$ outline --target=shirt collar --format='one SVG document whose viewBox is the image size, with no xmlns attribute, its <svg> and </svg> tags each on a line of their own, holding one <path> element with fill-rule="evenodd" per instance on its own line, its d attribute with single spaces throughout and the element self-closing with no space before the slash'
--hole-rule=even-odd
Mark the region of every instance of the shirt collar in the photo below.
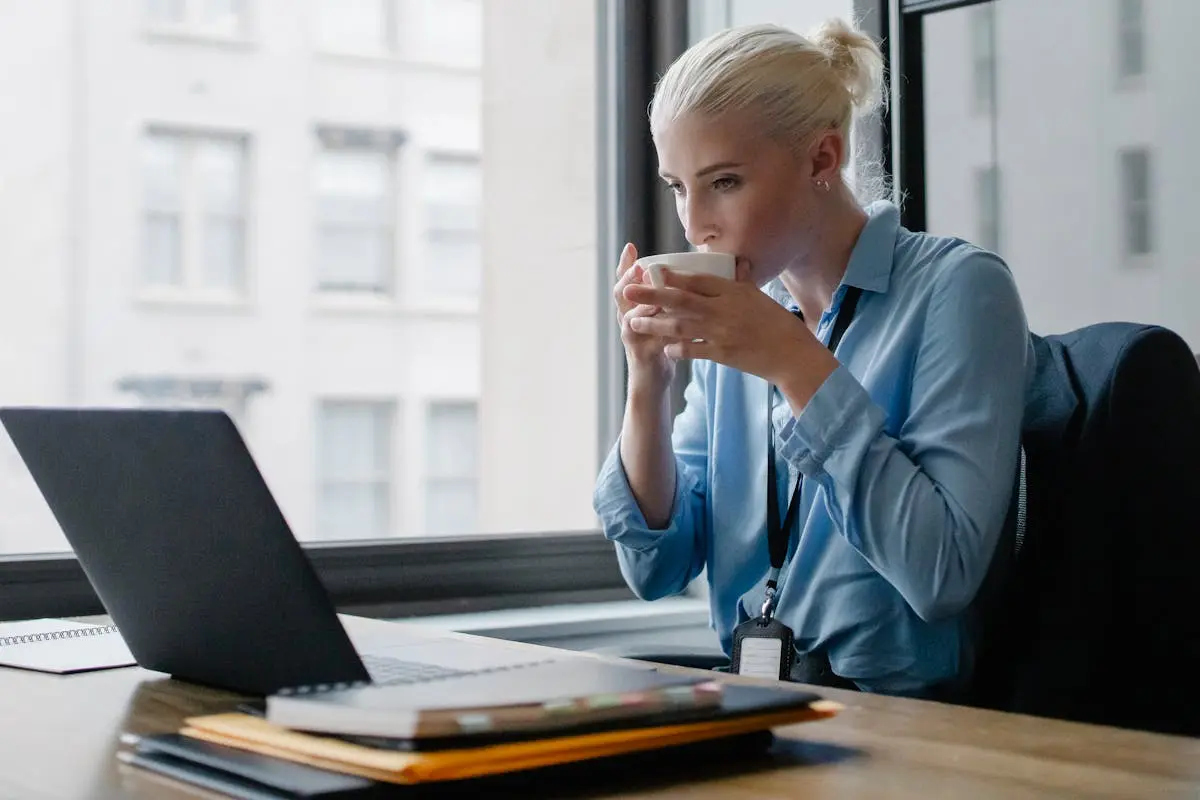
<svg viewBox="0 0 1200 800">
<path fill-rule="evenodd" d="M 865 208 L 868 218 L 852 251 L 842 283 L 849 286 L 856 286 L 866 291 L 882 293 L 888 290 L 893 265 L 895 246 L 900 224 L 900 211 L 895 205 L 887 201 L 877 201 Z"/>
</svg>

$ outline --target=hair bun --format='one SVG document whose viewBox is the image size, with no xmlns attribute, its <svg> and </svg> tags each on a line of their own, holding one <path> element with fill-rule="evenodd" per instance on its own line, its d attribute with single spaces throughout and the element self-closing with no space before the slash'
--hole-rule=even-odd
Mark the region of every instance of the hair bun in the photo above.
<svg viewBox="0 0 1200 800">
<path fill-rule="evenodd" d="M 852 103 L 858 114 L 869 114 L 879 106 L 882 100 L 884 63 L 880 48 L 873 39 L 841 18 L 831 18 L 818 27 L 809 38 L 825 55 L 831 67 L 839 76 L 840 81 L 850 94 Z"/>
</svg>

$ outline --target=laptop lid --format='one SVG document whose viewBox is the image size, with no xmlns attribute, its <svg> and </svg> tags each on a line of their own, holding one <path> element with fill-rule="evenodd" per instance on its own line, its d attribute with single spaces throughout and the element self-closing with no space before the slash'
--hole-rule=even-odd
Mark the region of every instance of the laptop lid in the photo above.
<svg viewBox="0 0 1200 800">
<path fill-rule="evenodd" d="M 223 411 L 209 410 L 1 408 L 0 418 L 77 557 L 81 566 L 139 664 L 185 680 L 257 695 L 265 695 L 283 687 L 368 679 L 368 673 L 342 625 L 328 595 L 285 520 L 234 423 Z"/>
</svg>

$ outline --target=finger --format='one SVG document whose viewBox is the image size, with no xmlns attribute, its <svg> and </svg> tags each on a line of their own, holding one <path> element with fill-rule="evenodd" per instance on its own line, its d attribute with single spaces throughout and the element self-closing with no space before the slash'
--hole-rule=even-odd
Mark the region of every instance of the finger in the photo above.
<svg viewBox="0 0 1200 800">
<path fill-rule="evenodd" d="M 673 360 L 714 360 L 715 349 L 709 342 L 694 339 L 671 342 L 664 346 L 664 355 Z"/>
<path fill-rule="evenodd" d="M 643 305 L 639 304 L 634 306 L 624 313 L 623 319 L 630 320 L 640 317 L 652 317 L 657 315 L 663 311 L 660 307 Z"/>
<path fill-rule="evenodd" d="M 655 306 L 672 310 L 685 311 L 695 314 L 705 313 L 707 300 L 705 296 L 674 288 L 665 288 L 659 289 L 647 284 L 635 284 L 631 283 L 623 289 L 624 299 L 632 303 Z"/>
<path fill-rule="evenodd" d="M 633 266 L 637 259 L 637 248 L 630 242 L 625 244 L 620 255 L 617 271 L 618 276 L 622 276 L 629 271 L 630 267 Z"/>
<path fill-rule="evenodd" d="M 677 272 L 664 267 L 662 271 L 664 286 L 670 288 L 675 288 L 704 296 L 713 297 L 726 293 L 731 282 L 727 279 L 705 274 Z"/>
<path fill-rule="evenodd" d="M 747 259 L 739 258 L 736 263 L 735 270 L 735 280 L 739 282 L 751 282 L 751 264 Z"/>
<path fill-rule="evenodd" d="M 629 323 L 630 329 L 637 333 L 645 335 L 676 340 L 685 340 L 698 338 L 701 327 L 695 320 L 685 319 L 675 316 L 660 315 L 656 316 L 645 316 L 630 318 Z"/>
</svg>

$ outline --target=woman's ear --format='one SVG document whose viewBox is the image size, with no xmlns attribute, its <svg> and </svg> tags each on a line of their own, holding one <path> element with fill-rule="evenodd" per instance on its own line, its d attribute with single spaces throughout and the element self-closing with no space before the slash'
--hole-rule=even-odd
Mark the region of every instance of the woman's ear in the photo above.
<svg viewBox="0 0 1200 800">
<path fill-rule="evenodd" d="M 845 151 L 845 140 L 839 131 L 829 130 L 823 133 L 816 139 L 811 150 L 812 165 L 813 171 L 812 180 L 817 183 L 830 183 L 838 176 L 844 161 Z"/>
</svg>

